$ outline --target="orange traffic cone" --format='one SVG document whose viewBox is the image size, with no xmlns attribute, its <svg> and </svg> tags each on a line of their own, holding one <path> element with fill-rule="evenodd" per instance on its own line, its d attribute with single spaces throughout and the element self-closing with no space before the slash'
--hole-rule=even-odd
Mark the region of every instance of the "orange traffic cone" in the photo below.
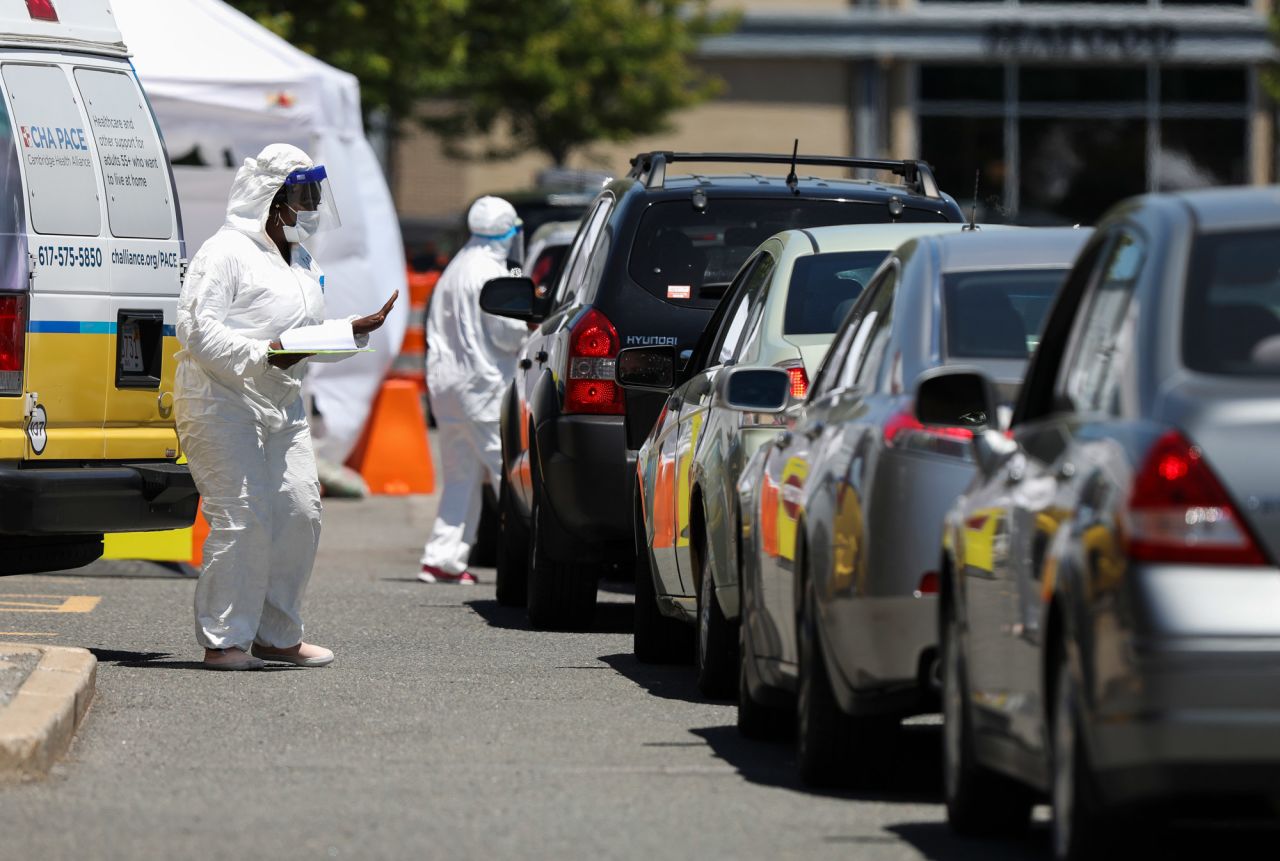
<svg viewBox="0 0 1280 861">
<path fill-rule="evenodd" d="M 208 524 L 203 515 L 202 507 L 198 509 L 192 528 L 192 553 L 188 563 L 197 569 L 201 569 L 203 561 L 203 546 L 210 531 Z"/>
<path fill-rule="evenodd" d="M 420 389 L 416 383 L 406 380 L 388 379 L 383 384 L 376 399 L 361 442 L 347 464 L 361 473 L 372 493 L 385 495 L 426 494 L 434 492 L 434 474 Z"/>
</svg>

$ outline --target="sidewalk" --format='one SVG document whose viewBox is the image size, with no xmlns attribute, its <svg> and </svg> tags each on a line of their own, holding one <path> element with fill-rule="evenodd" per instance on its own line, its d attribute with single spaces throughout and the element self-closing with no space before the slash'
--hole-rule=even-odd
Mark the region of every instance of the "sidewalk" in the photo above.
<svg viewBox="0 0 1280 861">
<path fill-rule="evenodd" d="M 43 775 L 67 750 L 93 699 L 96 679 L 96 658 L 85 649 L 0 643 L 0 781 Z"/>
</svg>

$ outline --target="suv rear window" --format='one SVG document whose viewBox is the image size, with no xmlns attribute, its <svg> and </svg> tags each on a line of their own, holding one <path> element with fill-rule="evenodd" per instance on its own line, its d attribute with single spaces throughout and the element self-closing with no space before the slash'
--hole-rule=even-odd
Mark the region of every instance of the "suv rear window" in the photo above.
<svg viewBox="0 0 1280 861">
<path fill-rule="evenodd" d="M 876 251 L 837 252 L 805 256 L 795 259 L 788 291 L 783 330 L 787 335 L 834 334 L 872 275 L 890 252 Z"/>
<path fill-rule="evenodd" d="M 687 200 L 671 200 L 654 203 L 643 215 L 633 243 L 628 265 L 631 278 L 657 298 L 703 308 L 714 308 L 743 262 L 758 245 L 773 234 L 789 229 L 861 223 L 886 223 L 891 219 L 884 203 L 844 202 L 789 197 L 717 199 L 711 193 L 705 207 L 699 211 Z M 907 207 L 899 222 L 946 222 L 944 214 Z"/>
<path fill-rule="evenodd" d="M 1183 331 L 1183 360 L 1188 368 L 1206 373 L 1241 376 L 1280 376 L 1280 230 L 1205 235 L 1196 239 L 1187 276 Z"/>
<path fill-rule="evenodd" d="M 1067 274 L 1067 269 L 999 270 L 952 273 L 944 277 L 945 352 L 949 357 L 1026 359 L 1035 349 L 1052 303 Z"/>
</svg>

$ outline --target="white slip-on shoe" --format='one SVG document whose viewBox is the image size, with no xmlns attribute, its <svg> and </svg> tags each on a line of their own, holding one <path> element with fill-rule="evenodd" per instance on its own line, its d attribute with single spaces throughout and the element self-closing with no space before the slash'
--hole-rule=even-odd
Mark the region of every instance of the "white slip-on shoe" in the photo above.
<svg viewBox="0 0 1280 861">
<path fill-rule="evenodd" d="M 334 661 L 335 655 L 331 650 L 312 644 L 302 642 L 293 647 L 284 649 L 274 649 L 255 642 L 252 648 L 253 655 L 266 661 L 291 664 L 296 666 L 310 668 L 327 666 Z"/>
</svg>

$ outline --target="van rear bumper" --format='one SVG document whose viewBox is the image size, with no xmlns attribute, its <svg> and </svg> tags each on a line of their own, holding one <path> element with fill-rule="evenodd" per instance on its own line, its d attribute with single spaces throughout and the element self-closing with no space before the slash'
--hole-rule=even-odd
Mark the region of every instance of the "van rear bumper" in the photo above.
<svg viewBox="0 0 1280 861">
<path fill-rule="evenodd" d="M 187 466 L 167 462 L 89 466 L 32 466 L 0 465 L 0 534 L 21 535 L 60 535 L 161 530 L 188 527 L 194 522 L 199 495 Z"/>
</svg>

